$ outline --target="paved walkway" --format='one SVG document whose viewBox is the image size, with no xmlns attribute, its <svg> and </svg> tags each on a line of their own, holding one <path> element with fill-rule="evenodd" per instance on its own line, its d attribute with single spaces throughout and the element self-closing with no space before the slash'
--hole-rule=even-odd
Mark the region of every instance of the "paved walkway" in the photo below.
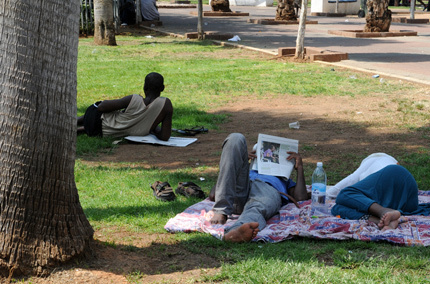
<svg viewBox="0 0 430 284">
<path fill-rule="evenodd" d="M 350 38 L 328 34 L 328 30 L 363 30 L 365 23 L 365 19 L 354 16 L 340 17 L 322 17 L 312 16 L 308 14 L 307 19 L 319 21 L 314 25 L 306 25 L 305 47 L 315 47 L 323 49 L 348 53 L 350 59 L 332 64 L 384 76 L 389 76 L 424 84 L 430 85 L 430 24 L 420 24 L 392 23 L 390 31 L 399 30 L 410 30 L 418 32 L 418 36 L 406 37 L 364 38 Z M 242 39 L 238 44 L 276 55 L 279 47 L 295 47 L 298 25 L 265 25 L 248 23 L 246 19 L 274 19 L 276 12 L 276 7 L 265 7 L 231 6 L 232 10 L 236 12 L 247 12 L 250 16 L 214 17 L 204 17 L 204 32 L 216 32 L 237 35 Z M 159 10 L 163 26 L 155 28 L 164 32 L 182 35 L 186 33 L 197 31 L 197 17 L 190 12 L 197 12 L 196 8 L 161 8 Z M 415 18 L 430 18 L 430 12 L 423 13 L 417 12 Z M 203 11 L 210 11 L 210 6 L 204 5 Z M 409 18 L 409 13 L 401 16 Z"/>
</svg>

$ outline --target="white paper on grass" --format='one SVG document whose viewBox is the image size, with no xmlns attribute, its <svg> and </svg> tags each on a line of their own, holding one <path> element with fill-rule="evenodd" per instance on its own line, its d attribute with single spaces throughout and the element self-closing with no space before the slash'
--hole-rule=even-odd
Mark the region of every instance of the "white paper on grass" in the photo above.
<svg viewBox="0 0 430 284">
<path fill-rule="evenodd" d="M 297 140 L 263 134 L 259 134 L 256 152 L 257 158 L 257 166 L 259 174 L 264 174 L 268 175 L 284 177 L 289 178 L 293 169 L 295 165 L 295 159 L 288 161 L 287 158 L 290 155 L 286 152 L 294 152 L 298 153 L 298 149 L 299 141 Z M 273 145 L 275 148 L 274 152 L 277 157 L 277 159 L 272 160 L 268 159 L 263 155 L 269 146 L 269 145 Z M 256 167 L 253 164 L 252 167 Z"/>
<path fill-rule="evenodd" d="M 128 136 L 124 138 L 128 140 L 139 143 L 155 144 L 167 146 L 181 147 L 185 147 L 197 141 L 197 138 L 190 138 L 174 137 L 170 137 L 169 141 L 164 141 L 157 138 L 155 135 L 150 134 L 146 136 Z"/>
<path fill-rule="evenodd" d="M 236 42 L 241 40 L 239 36 L 235 35 L 235 36 L 227 40 L 230 41 Z"/>
</svg>

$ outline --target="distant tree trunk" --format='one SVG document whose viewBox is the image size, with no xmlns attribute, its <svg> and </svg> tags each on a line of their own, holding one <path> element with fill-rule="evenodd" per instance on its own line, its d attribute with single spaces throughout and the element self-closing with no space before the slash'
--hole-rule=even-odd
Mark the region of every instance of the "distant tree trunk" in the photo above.
<svg viewBox="0 0 430 284">
<path fill-rule="evenodd" d="M 203 19 L 203 7 L 202 0 L 198 0 L 198 24 L 197 28 L 198 34 L 198 38 L 199 40 L 203 40 L 204 38 L 203 23 L 202 25 Z"/>
<path fill-rule="evenodd" d="M 415 19 L 415 7 L 416 1 L 414 0 L 410 2 L 410 19 Z M 422 1 L 421 2 L 422 4 Z"/>
<path fill-rule="evenodd" d="M 113 0 L 94 0 L 94 43 L 97 45 L 116 45 L 115 32 L 114 16 L 113 9 Z"/>
<path fill-rule="evenodd" d="M 391 24 L 392 16 L 391 10 L 388 9 L 389 0 L 367 0 L 367 8 L 368 12 L 366 16 L 366 24 L 364 28 L 364 32 L 388 32 Z"/>
<path fill-rule="evenodd" d="M 82 209 L 74 179 L 76 132 L 76 99 L 77 87 L 76 76 L 79 28 L 79 1 L 49 0 L 9 0 L 0 2 L 0 27 L 2 38 L 0 42 L 0 229 L 0 272 L 3 276 L 25 274 L 45 275 L 56 266 L 73 258 L 90 252 L 93 231 Z"/>
<path fill-rule="evenodd" d="M 279 0 L 276 12 L 276 15 L 275 20 L 282 21 L 295 21 L 297 20 L 297 16 L 295 10 L 295 0 Z"/>
<path fill-rule="evenodd" d="M 304 44 L 305 33 L 307 12 L 308 0 L 303 0 L 302 3 L 301 10 L 298 33 L 296 41 L 296 47 L 295 58 L 300 59 L 304 59 L 305 55 Z"/>
<path fill-rule="evenodd" d="M 229 7 L 229 0 L 211 0 L 211 5 L 212 11 L 227 12 L 231 12 L 231 10 Z"/>
</svg>

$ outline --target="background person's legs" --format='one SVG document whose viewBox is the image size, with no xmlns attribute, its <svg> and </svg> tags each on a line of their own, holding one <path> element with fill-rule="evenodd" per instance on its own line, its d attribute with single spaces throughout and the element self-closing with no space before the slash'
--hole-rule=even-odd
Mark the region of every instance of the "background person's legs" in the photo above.
<svg viewBox="0 0 430 284">
<path fill-rule="evenodd" d="M 368 208 L 376 201 L 363 194 L 360 190 L 353 187 L 347 187 L 340 192 L 336 199 L 336 203 L 331 210 L 332 215 L 336 216 L 338 215 L 342 218 L 353 220 L 357 220 L 364 216 L 368 214 Z"/>
</svg>

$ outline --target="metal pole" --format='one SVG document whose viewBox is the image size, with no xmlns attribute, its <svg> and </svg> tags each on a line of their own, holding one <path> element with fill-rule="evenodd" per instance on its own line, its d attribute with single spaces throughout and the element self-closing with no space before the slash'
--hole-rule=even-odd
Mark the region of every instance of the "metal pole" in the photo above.
<svg viewBox="0 0 430 284">
<path fill-rule="evenodd" d="M 92 0 L 88 0 L 87 11 L 86 16 L 87 14 L 87 22 L 86 20 L 87 26 L 87 32 L 89 35 L 91 28 L 91 26 L 94 26 L 93 11 L 93 2 Z"/>
<path fill-rule="evenodd" d="M 115 29 L 115 32 L 118 33 L 120 23 L 119 14 L 119 1 L 117 0 L 113 0 L 113 13 Z"/>
<path fill-rule="evenodd" d="M 140 0 L 136 0 L 136 22 L 137 24 L 141 22 L 142 22 L 141 6 L 141 2 Z"/>
</svg>

